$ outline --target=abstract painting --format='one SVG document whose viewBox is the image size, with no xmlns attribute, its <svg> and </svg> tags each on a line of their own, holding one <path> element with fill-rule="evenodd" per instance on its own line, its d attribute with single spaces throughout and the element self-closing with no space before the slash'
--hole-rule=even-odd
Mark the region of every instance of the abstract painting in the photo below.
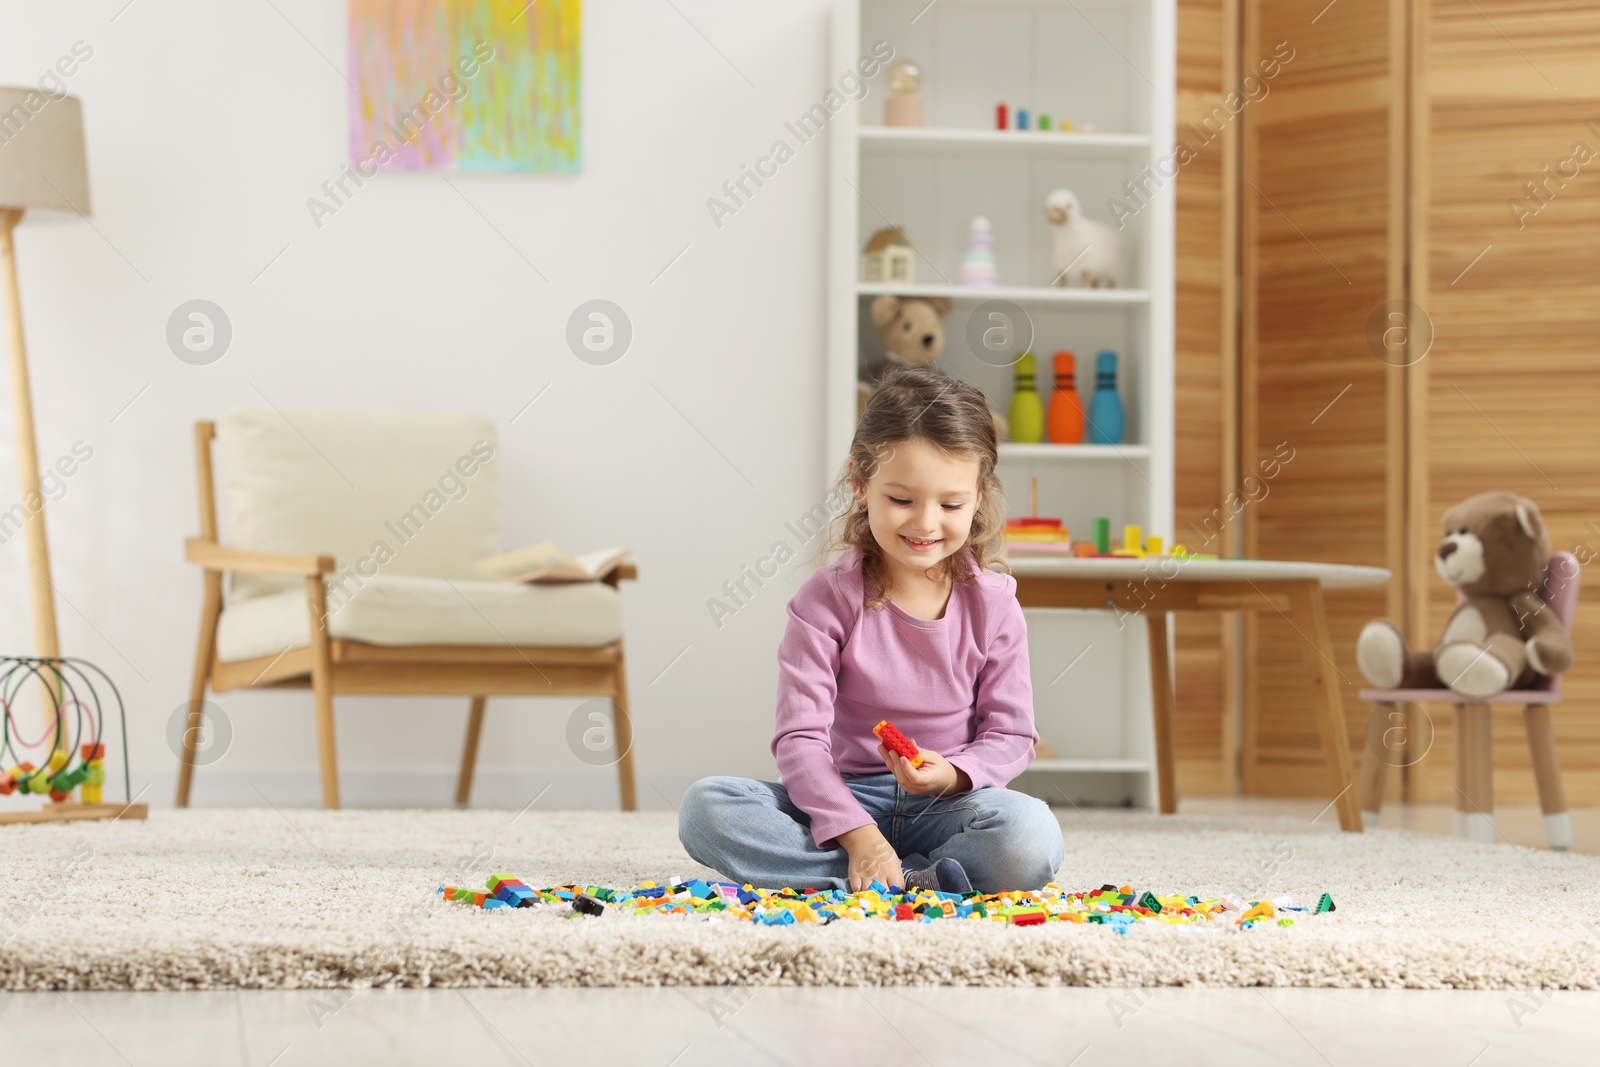
<svg viewBox="0 0 1600 1067">
<path fill-rule="evenodd" d="M 351 162 L 363 175 L 385 170 L 485 170 L 575 172 L 581 169 L 581 0 L 348 0 Z"/>
</svg>

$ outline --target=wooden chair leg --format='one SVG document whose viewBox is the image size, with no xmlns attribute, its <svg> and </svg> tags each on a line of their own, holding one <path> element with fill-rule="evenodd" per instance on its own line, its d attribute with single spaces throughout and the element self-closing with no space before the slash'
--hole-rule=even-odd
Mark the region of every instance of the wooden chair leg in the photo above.
<svg viewBox="0 0 1600 1067">
<path fill-rule="evenodd" d="M 486 697 L 479 695 L 471 698 L 467 729 L 457 786 L 455 800 L 456 805 L 463 808 L 468 806 L 475 768 L 486 704 Z"/>
<path fill-rule="evenodd" d="M 1455 826 L 1457 836 L 1484 843 L 1492 843 L 1494 839 L 1493 810 L 1492 742 L 1490 706 L 1482 703 L 1456 704 L 1456 803 Z"/>
<path fill-rule="evenodd" d="M 202 615 L 196 651 L 180 764 L 176 800 L 176 807 L 183 808 L 188 806 L 192 781 L 196 748 L 203 729 L 202 708 L 214 654 L 216 630 L 221 610 L 222 588 L 222 574 L 208 571 L 205 576 Z"/>
<path fill-rule="evenodd" d="M 326 588 L 321 574 L 306 577 L 308 607 L 310 616 L 313 658 L 312 685 L 314 695 L 323 800 L 324 809 L 339 809 L 340 803 L 333 704 L 332 667 L 328 634 L 326 626 Z"/>
<path fill-rule="evenodd" d="M 1374 705 L 1369 719 L 1359 778 L 1360 803 L 1363 829 L 1374 829 L 1378 827 L 1388 767 L 1387 737 L 1399 706 L 1394 702 L 1381 702 Z"/>
<path fill-rule="evenodd" d="M 613 671 L 614 690 L 612 696 L 614 715 L 614 731 L 616 748 L 620 755 L 617 763 L 622 811 L 637 811 L 636 786 L 632 752 L 632 732 L 626 682 L 625 662 L 621 643 L 619 639 L 618 652 Z"/>
<path fill-rule="evenodd" d="M 1153 727 L 1157 767 L 1158 807 L 1161 814 L 1176 813 L 1177 787 L 1172 735 L 1173 695 L 1167 636 L 1167 613 L 1151 610 L 1146 612 L 1146 620 L 1152 694 Z"/>
<path fill-rule="evenodd" d="M 1571 847 L 1573 837 L 1571 820 L 1557 758 L 1550 707 L 1542 703 L 1524 706 L 1524 719 L 1548 845 L 1553 850 L 1565 851 Z"/>
</svg>

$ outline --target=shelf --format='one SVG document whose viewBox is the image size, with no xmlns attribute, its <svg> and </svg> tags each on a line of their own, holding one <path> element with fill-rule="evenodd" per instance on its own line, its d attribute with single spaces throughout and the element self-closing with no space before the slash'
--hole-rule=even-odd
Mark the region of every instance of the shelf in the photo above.
<svg viewBox="0 0 1600 1067">
<path fill-rule="evenodd" d="M 1149 762 L 1136 759 L 1108 758 L 1051 758 L 1036 760 L 1027 767 L 1025 771 L 1046 771 L 1100 773 L 1152 773 L 1153 767 Z"/>
<path fill-rule="evenodd" d="M 1001 442 L 998 446 L 1000 459 L 1062 461 L 1088 461 L 1146 459 L 1152 454 L 1149 445 L 1135 444 L 1102 445 L 1098 444 L 1073 444 Z"/>
<path fill-rule="evenodd" d="M 1056 304 L 1096 307 L 1143 307 L 1149 304 L 1149 292 L 1141 289 L 1091 288 L 1066 288 L 1043 286 L 968 286 L 944 284 L 935 285 L 925 284 L 897 285 L 890 283 L 857 283 L 856 290 L 859 295 L 891 294 L 900 296 L 925 298 L 944 297 L 959 301 L 1007 300 L 1019 304 L 1049 305 Z"/>
<path fill-rule="evenodd" d="M 917 127 L 862 126 L 857 130 L 863 150 L 894 152 L 941 150 L 958 152 L 969 151 L 988 153 L 1015 151 L 1034 153 L 1124 153 L 1149 151 L 1151 139 L 1143 134 L 1098 132 L 1094 133 Z"/>
</svg>

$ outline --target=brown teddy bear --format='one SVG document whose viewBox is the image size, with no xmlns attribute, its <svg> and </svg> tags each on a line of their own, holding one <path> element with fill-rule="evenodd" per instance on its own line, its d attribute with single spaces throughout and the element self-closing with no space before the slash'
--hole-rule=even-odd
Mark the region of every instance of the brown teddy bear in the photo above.
<svg viewBox="0 0 1600 1067">
<path fill-rule="evenodd" d="M 1566 671 L 1573 663 L 1573 650 L 1565 628 L 1536 593 L 1543 580 L 1551 549 L 1540 512 L 1532 501 L 1505 491 L 1481 493 L 1451 508 L 1443 517 L 1443 537 L 1433 563 L 1441 577 L 1466 595 L 1449 619 L 1438 642 L 1430 649 L 1408 649 L 1400 631 L 1386 619 L 1368 623 L 1358 638 L 1357 661 L 1368 681 L 1381 688 L 1447 688 L 1467 699 L 1482 700 L 1508 688 L 1528 686 L 1534 674 L 1553 675 Z"/>
<path fill-rule="evenodd" d="M 914 298 L 883 294 L 875 298 L 871 306 L 871 315 L 887 357 L 860 368 L 858 379 L 858 421 L 865 412 L 872 391 L 893 362 L 922 367 L 933 364 L 942 352 L 944 333 L 943 317 L 949 314 L 953 305 L 948 298 Z M 1004 417 L 991 409 L 998 441 L 1008 437 L 1008 423 Z"/>
</svg>

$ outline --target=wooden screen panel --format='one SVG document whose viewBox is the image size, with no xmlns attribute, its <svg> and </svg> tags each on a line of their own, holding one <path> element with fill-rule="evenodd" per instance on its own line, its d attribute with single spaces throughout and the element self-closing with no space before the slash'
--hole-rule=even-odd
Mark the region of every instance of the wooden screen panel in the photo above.
<svg viewBox="0 0 1600 1067">
<path fill-rule="evenodd" d="M 1502 488 L 1524 493 L 1540 503 L 1553 545 L 1589 560 L 1600 550 L 1600 417 L 1600 87 L 1600 6 L 1576 0 L 1441 0 L 1420 5 L 1417 154 L 1424 158 L 1413 225 L 1413 297 L 1430 314 L 1437 334 L 1411 414 L 1415 449 L 1412 548 L 1414 640 L 1432 642 L 1453 606 L 1453 593 L 1430 567 L 1444 510 L 1475 492 Z M 1600 802 L 1600 572 L 1586 565 L 1574 634 L 1577 658 L 1554 714 L 1558 750 L 1570 802 L 1576 806 Z M 1536 800 L 1520 713 L 1507 707 L 1493 712 L 1496 800 L 1529 803 Z M 1425 707 L 1437 728 L 1433 750 L 1412 770 L 1410 795 L 1416 799 L 1453 803 L 1454 714 L 1448 704 Z M 1596 157 L 1581 167 L 1572 162 L 1578 144 Z M 1541 186 L 1538 200 L 1527 193 L 1529 180 Z"/>
<path fill-rule="evenodd" d="M 1293 456 L 1273 477 L 1258 481 L 1239 517 L 1247 556 L 1387 566 L 1397 574 L 1390 586 L 1327 595 L 1338 673 L 1354 752 L 1362 750 L 1366 714 L 1355 697 L 1362 680 L 1353 660 L 1356 635 L 1367 621 L 1402 606 L 1398 574 L 1404 546 L 1404 372 L 1380 360 L 1367 344 L 1367 319 L 1383 302 L 1404 292 L 1404 215 L 1405 28 L 1390 0 L 1342 0 L 1318 13 L 1301 2 L 1246 0 L 1243 68 L 1285 46 L 1294 49 L 1265 98 L 1245 107 L 1242 206 L 1244 309 L 1241 352 L 1241 475 L 1249 476 L 1273 456 Z M 1245 794 L 1324 795 L 1328 789 L 1303 656 L 1317 653 L 1285 618 L 1270 612 L 1245 616 L 1242 775 Z"/>
<path fill-rule="evenodd" d="M 1210 552 L 1197 534 L 1233 485 L 1236 466 L 1237 125 L 1229 126 L 1180 169 L 1176 184 L 1176 527 L 1170 538 Z M 1182 795 L 1230 795 L 1236 791 L 1235 660 L 1235 617 L 1204 613 L 1176 615 L 1174 672 L 1177 690 L 1172 726 Z M 1236 83 L 1239 24 L 1236 0 L 1180 0 L 1178 5 L 1176 139 L 1193 145 L 1199 141 L 1186 124 L 1199 123 Z"/>
</svg>

